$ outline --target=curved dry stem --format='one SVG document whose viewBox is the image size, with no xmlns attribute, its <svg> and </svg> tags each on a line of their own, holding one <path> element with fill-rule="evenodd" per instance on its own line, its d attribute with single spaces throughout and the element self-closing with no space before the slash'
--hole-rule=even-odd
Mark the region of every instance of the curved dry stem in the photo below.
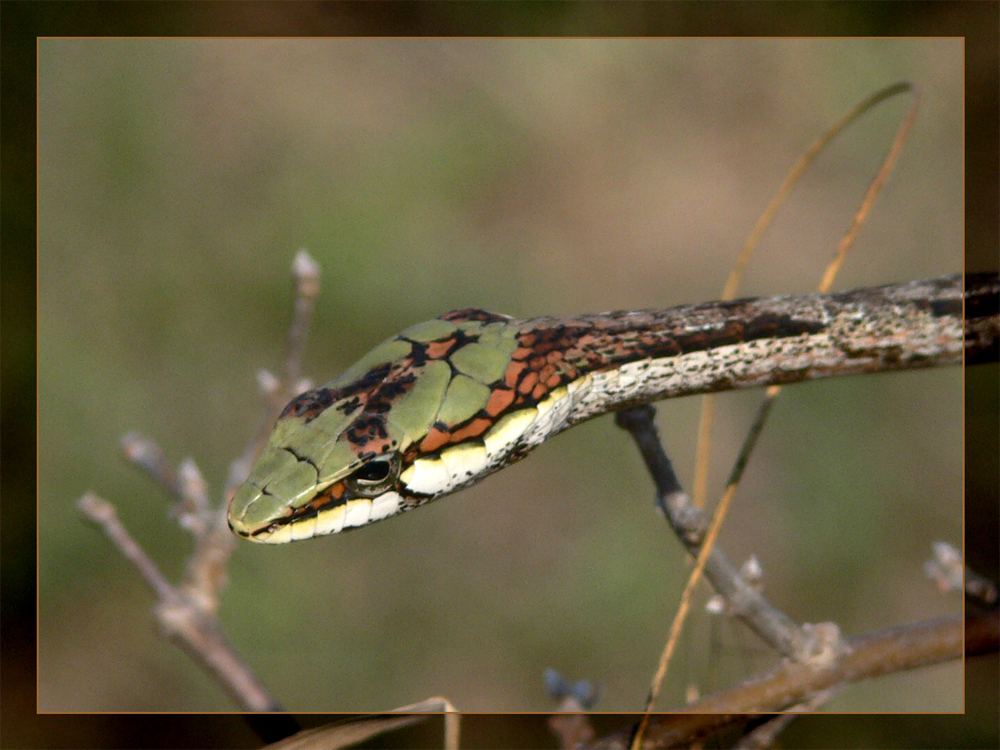
<svg viewBox="0 0 1000 750">
<path fill-rule="evenodd" d="M 909 91 L 913 93 L 913 100 L 892 142 L 889 150 L 878 171 L 870 184 L 848 231 L 842 239 L 833 259 L 825 271 L 817 290 L 822 293 L 829 290 L 847 254 L 870 211 L 878 194 L 884 185 L 896 162 L 906 140 L 909 130 L 916 119 L 920 100 L 919 90 L 914 84 L 904 83 L 886 90 L 881 98 L 871 103 L 874 104 L 894 94 Z M 891 93 L 886 94 L 891 89 L 897 89 Z"/>
<path fill-rule="evenodd" d="M 896 160 L 912 123 L 915 119 L 920 94 L 913 83 L 899 82 L 877 92 L 856 106 L 817 139 L 795 163 L 756 223 L 733 266 L 722 293 L 723 301 L 734 298 L 751 255 L 757 246 L 793 187 L 808 167 L 829 143 L 846 128 L 880 103 L 902 93 L 914 92 L 914 100 L 875 178 L 869 188 L 849 231 L 842 240 L 834 259 L 825 272 L 818 290 L 827 291 L 837 271 Z M 693 491 L 695 507 L 704 507 L 707 491 L 707 481 L 714 407 L 714 396 L 710 394 L 703 397 L 698 432 Z"/>
<path fill-rule="evenodd" d="M 266 746 L 265 750 L 337 750 L 355 745 L 382 734 L 423 721 L 439 712 L 444 714 L 443 750 L 458 750 L 461 714 L 445 697 L 433 697 L 418 703 L 400 707 L 386 714 L 375 714 L 332 723 L 319 727 L 302 731 L 278 742 Z"/>
<path fill-rule="evenodd" d="M 897 159 L 912 124 L 916 118 L 920 98 L 918 89 L 911 83 L 902 82 L 881 90 L 854 108 L 813 144 L 794 166 L 758 221 L 735 264 L 723 292 L 723 299 L 730 299 L 734 296 L 750 255 L 760 240 L 791 188 L 807 167 L 834 137 L 863 114 L 889 98 L 905 92 L 913 92 L 913 100 L 875 177 L 869 187 L 847 233 L 842 239 L 835 255 L 822 277 L 818 292 L 827 292 Z M 781 388 L 776 385 L 768 388 L 763 404 L 742 448 L 723 495 L 716 508 L 705 545 L 713 545 L 733 499 L 739 480 Z M 697 442 L 694 491 L 696 507 L 703 507 L 706 491 L 714 402 L 710 393 L 703 399 Z M 675 617 L 675 624 L 661 659 L 662 670 L 657 670 L 661 680 L 687 614 L 687 603 L 704 566 L 704 558 L 700 555 L 682 597 L 682 603 Z M 645 721 L 637 733 L 635 744 L 640 744 Z M 652 698 L 647 705 L 647 715 L 652 706 Z"/>
</svg>

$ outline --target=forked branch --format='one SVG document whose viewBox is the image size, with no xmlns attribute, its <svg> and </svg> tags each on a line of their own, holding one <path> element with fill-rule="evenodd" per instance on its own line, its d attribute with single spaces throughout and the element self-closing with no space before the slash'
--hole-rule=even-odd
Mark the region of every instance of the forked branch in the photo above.
<svg viewBox="0 0 1000 750">
<path fill-rule="evenodd" d="M 285 378 L 280 381 L 265 373 L 259 378 L 269 405 L 261 428 L 240 459 L 234 461 L 220 502 L 213 503 L 195 462 L 189 458 L 175 469 L 155 442 L 131 432 L 122 439 L 126 457 L 171 493 L 177 501 L 172 513 L 180 526 L 192 534 L 196 545 L 189 559 L 184 581 L 172 585 L 118 519 L 114 505 L 92 493 L 85 494 L 78 502 L 79 511 L 101 527 L 118 550 L 134 564 L 157 597 L 154 613 L 163 633 L 185 651 L 216 680 L 243 710 L 259 712 L 282 710 L 227 641 L 217 618 L 219 597 L 226 582 L 226 568 L 236 540 L 228 528 L 226 509 L 229 498 L 248 473 L 250 463 L 261 447 L 275 415 L 282 405 L 304 387 L 300 380 L 300 363 L 315 299 L 319 289 L 319 268 L 308 254 L 300 250 L 293 263 L 296 297 L 295 315 L 290 329 Z"/>
</svg>

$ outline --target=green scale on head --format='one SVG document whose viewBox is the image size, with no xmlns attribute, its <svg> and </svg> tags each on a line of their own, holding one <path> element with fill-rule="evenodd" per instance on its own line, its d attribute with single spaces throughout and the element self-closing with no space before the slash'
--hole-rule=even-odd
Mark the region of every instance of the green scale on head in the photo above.
<svg viewBox="0 0 1000 750">
<path fill-rule="evenodd" d="M 549 388 L 538 389 L 526 363 L 512 358 L 531 353 L 519 340 L 522 322 L 474 309 L 453 312 L 410 328 L 382 343 L 331 383 L 299 395 L 281 412 L 267 445 L 229 505 L 229 524 L 236 533 L 255 541 L 279 543 L 342 531 L 398 514 L 477 480 L 510 461 L 521 437 L 539 414 L 534 406 Z"/>
</svg>

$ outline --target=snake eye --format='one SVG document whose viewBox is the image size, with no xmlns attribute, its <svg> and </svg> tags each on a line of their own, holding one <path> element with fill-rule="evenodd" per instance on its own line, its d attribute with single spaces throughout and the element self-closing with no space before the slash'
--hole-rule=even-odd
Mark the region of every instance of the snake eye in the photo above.
<svg viewBox="0 0 1000 750">
<path fill-rule="evenodd" d="M 348 489 L 358 495 L 370 497 L 380 494 L 395 482 L 399 474 L 399 460 L 398 455 L 393 453 L 375 458 L 358 468 L 345 482 Z"/>
<path fill-rule="evenodd" d="M 391 465 L 389 461 L 376 460 L 369 463 L 360 468 L 354 475 L 355 480 L 364 485 L 381 483 L 389 476 L 391 469 Z"/>
</svg>

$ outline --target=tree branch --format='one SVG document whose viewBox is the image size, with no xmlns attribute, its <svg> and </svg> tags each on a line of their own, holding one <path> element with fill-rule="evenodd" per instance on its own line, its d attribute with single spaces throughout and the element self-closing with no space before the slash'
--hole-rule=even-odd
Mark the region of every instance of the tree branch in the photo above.
<svg viewBox="0 0 1000 750">
<path fill-rule="evenodd" d="M 172 586 L 121 523 L 112 504 L 89 492 L 78 501 L 78 509 L 101 527 L 121 553 L 136 567 L 158 599 L 153 612 L 164 634 L 184 650 L 216 680 L 243 710 L 257 712 L 282 710 L 226 640 L 216 615 L 221 592 L 226 582 L 226 568 L 237 538 L 229 531 L 226 515 L 227 504 L 236 487 L 244 480 L 280 408 L 304 386 L 300 380 L 301 358 L 319 284 L 319 268 L 305 251 L 299 251 L 292 266 L 296 287 L 296 307 L 288 337 L 284 382 L 265 374 L 260 378 L 269 407 L 261 429 L 239 459 L 232 463 L 221 503 L 214 506 L 200 472 L 192 459 L 185 459 L 177 470 L 171 465 L 156 442 L 131 432 L 122 439 L 126 457 L 169 491 L 178 501 L 172 512 L 179 524 L 194 535 L 195 547 L 189 559 L 184 582 Z"/>
<path fill-rule="evenodd" d="M 648 405 L 616 414 L 616 423 L 628 431 L 635 441 L 657 488 L 657 505 L 664 514 L 671 527 L 692 556 L 698 557 L 707 525 L 704 511 L 693 506 L 687 494 L 683 491 L 660 441 L 654 419 L 656 410 Z M 735 615 L 778 652 L 788 657 L 800 659 L 813 639 L 790 618 L 774 606 L 758 591 L 744 581 L 737 568 L 719 548 L 715 547 L 710 551 L 705 567 L 705 576 L 718 593 L 724 597 Z"/>
<path fill-rule="evenodd" d="M 847 653 L 835 663 L 824 669 L 815 669 L 807 665 L 785 662 L 770 672 L 685 707 L 683 714 L 654 715 L 651 719 L 642 744 L 643 748 L 686 747 L 722 729 L 747 720 L 758 714 L 789 710 L 813 696 L 841 686 L 895 672 L 917 668 L 959 658 L 963 655 L 963 631 L 965 638 L 965 653 L 969 656 L 997 651 L 1000 646 L 1000 609 L 987 612 L 968 612 L 964 621 L 961 616 L 932 619 L 886 629 L 846 639 Z M 624 729 L 599 739 L 586 747 L 590 750 L 623 750 L 629 746 L 632 730 Z"/>
</svg>

